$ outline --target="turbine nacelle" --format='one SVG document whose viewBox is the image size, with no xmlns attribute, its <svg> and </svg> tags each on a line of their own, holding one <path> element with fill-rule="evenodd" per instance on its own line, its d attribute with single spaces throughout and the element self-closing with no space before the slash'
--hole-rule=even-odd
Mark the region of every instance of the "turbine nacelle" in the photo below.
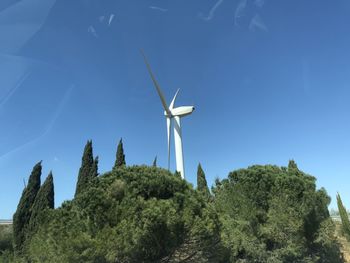
<svg viewBox="0 0 350 263">
<path fill-rule="evenodd" d="M 183 117 L 191 114 L 195 109 L 195 107 L 193 106 L 180 106 L 182 107 L 178 107 L 171 109 L 170 110 L 171 114 L 170 117 L 166 111 L 164 111 L 164 115 L 167 117 L 171 118 L 176 116 L 181 117 Z"/>
</svg>

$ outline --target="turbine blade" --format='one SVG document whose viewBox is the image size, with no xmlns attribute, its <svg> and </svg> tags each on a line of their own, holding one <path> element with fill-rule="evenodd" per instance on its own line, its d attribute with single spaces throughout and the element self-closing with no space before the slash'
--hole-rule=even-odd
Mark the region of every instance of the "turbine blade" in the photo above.
<svg viewBox="0 0 350 263">
<path fill-rule="evenodd" d="M 177 92 L 176 92 L 174 97 L 169 107 L 170 111 L 171 110 L 175 107 L 174 106 L 176 99 L 177 96 L 179 91 L 181 90 L 179 89 L 178 88 Z"/>
<path fill-rule="evenodd" d="M 168 115 L 171 115 L 171 113 L 168 107 L 167 106 L 165 98 L 157 81 L 154 75 L 153 74 L 152 70 L 143 51 L 141 49 L 141 52 L 143 56 L 145 63 L 147 67 L 148 71 L 155 86 L 162 103 L 164 109 Z"/>
<path fill-rule="evenodd" d="M 168 146 L 168 170 L 170 170 L 170 143 L 171 133 L 172 119 L 168 117 L 167 118 L 167 138 L 168 142 L 167 140 Z"/>
</svg>

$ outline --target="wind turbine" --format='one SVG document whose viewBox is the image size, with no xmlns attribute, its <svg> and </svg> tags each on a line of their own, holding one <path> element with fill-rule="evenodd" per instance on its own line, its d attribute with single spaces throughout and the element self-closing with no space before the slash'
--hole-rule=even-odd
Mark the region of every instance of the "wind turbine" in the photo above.
<svg viewBox="0 0 350 263">
<path fill-rule="evenodd" d="M 181 118 L 191 114 L 195 110 L 195 106 L 184 106 L 173 108 L 179 91 L 178 89 L 168 108 L 165 98 L 159 85 L 155 77 L 144 53 L 141 51 L 143 56 L 149 73 L 159 96 L 164 109 L 164 114 L 166 118 L 167 124 L 167 132 L 168 154 L 168 169 L 170 169 L 170 141 L 172 124 L 174 124 L 174 132 L 175 148 L 176 166 L 176 170 L 180 173 L 182 178 L 185 179 L 184 159 L 183 152 L 182 136 L 181 125 Z"/>
</svg>

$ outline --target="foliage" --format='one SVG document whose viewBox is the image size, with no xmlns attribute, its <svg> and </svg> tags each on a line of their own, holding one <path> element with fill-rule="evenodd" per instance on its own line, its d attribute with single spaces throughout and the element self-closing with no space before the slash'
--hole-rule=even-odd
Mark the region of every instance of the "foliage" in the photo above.
<svg viewBox="0 0 350 263">
<path fill-rule="evenodd" d="M 22 253 L 23 245 L 25 241 L 27 230 L 29 222 L 32 212 L 32 207 L 40 187 L 40 180 L 42 167 L 40 162 L 35 165 L 29 178 L 28 184 L 25 189 L 24 189 L 16 211 L 13 217 L 13 226 L 14 246 L 16 253 L 20 254 Z"/>
<path fill-rule="evenodd" d="M 315 178 L 302 172 L 293 160 L 289 162 L 288 168 L 269 165 L 263 166 L 257 165 L 231 172 L 226 180 L 216 179 L 212 196 L 208 188 L 204 172 L 199 163 L 197 175 L 197 190 L 181 178 L 181 174 L 177 172 L 173 174 L 166 170 L 157 167 L 138 166 L 126 167 L 121 140 L 119 155 L 122 161 L 112 171 L 99 176 L 97 172 L 98 158 L 93 159 L 91 140 L 85 148 L 79 179 L 85 178 L 85 185 L 72 201 L 65 201 L 59 209 L 54 209 L 53 190 L 53 181 L 51 173 L 41 187 L 29 210 L 30 216 L 25 223 L 26 240 L 22 245 L 21 253 L 13 254 L 8 240 L 0 245 L 4 247 L 0 254 L 0 262 L 30 262 L 34 263 L 89 262 L 94 263 L 121 262 L 125 263 L 142 262 L 176 263 L 181 262 L 242 262 L 276 263 L 280 262 L 337 263 L 342 261 L 339 245 L 334 235 L 335 229 L 327 208 L 331 200 L 324 189 L 316 189 Z M 41 165 L 34 168 L 28 186 L 24 192 L 25 196 L 31 196 L 26 191 L 33 187 L 35 179 L 40 181 Z M 22 196 L 20 204 L 29 199 Z M 338 194 L 338 206 L 342 202 Z"/>
<path fill-rule="evenodd" d="M 90 173 L 90 177 L 93 178 L 94 178 L 98 176 L 98 168 L 99 158 L 100 157 L 96 156 L 93 162 Z"/>
<path fill-rule="evenodd" d="M 154 160 L 152 165 L 153 167 L 157 167 L 157 155 Z"/>
<path fill-rule="evenodd" d="M 32 207 L 32 211 L 27 232 L 28 236 L 30 236 L 34 234 L 39 226 L 43 223 L 43 218 L 44 214 L 47 209 L 53 209 L 54 207 L 54 191 L 53 176 L 51 171 L 45 181 L 40 188 L 36 196 L 34 203 Z"/>
<path fill-rule="evenodd" d="M 87 189 L 93 178 L 97 176 L 97 171 L 98 159 L 97 157 L 94 161 L 93 154 L 92 142 L 90 139 L 85 146 L 82 158 L 82 163 L 79 172 L 75 195 L 76 196 L 82 192 L 86 189 Z"/>
<path fill-rule="evenodd" d="M 0 225 L 0 254 L 2 254 L 6 251 L 8 250 L 12 251 L 12 243 L 13 239 L 12 238 L 13 230 L 11 225 Z"/>
<path fill-rule="evenodd" d="M 3 263 L 7 263 L 14 262 L 13 253 L 13 227 L 10 225 L 0 225 L 0 262 Z"/>
<path fill-rule="evenodd" d="M 88 189 L 79 195 L 72 201 L 66 202 L 58 209 L 54 210 L 47 215 L 47 221 L 32 238 L 28 248 L 28 257 L 31 262 L 221 262 L 225 253 L 221 244 L 219 219 L 214 207 L 207 204 L 202 196 L 195 191 L 183 180 L 165 170 L 153 167 L 135 166 L 133 167 L 121 167 L 111 172 L 98 177 Z"/>
<path fill-rule="evenodd" d="M 205 175 L 205 174 L 200 163 L 198 164 L 197 173 L 197 187 L 198 191 L 200 191 L 205 197 L 209 198 L 210 196 L 210 192 L 208 187 L 207 182 Z"/>
<path fill-rule="evenodd" d="M 295 161 L 294 160 L 290 160 L 288 164 L 288 169 L 291 170 L 295 169 L 296 171 L 298 168 L 298 167 Z"/>
<path fill-rule="evenodd" d="M 343 204 L 339 193 L 337 193 L 337 202 L 339 214 L 342 222 L 342 232 L 348 241 L 350 241 L 350 223 L 347 211 L 344 205 Z"/>
<path fill-rule="evenodd" d="M 123 147 L 123 143 L 122 139 L 120 139 L 117 149 L 116 155 L 116 159 L 114 167 L 114 169 L 120 167 L 125 166 L 126 164 L 124 151 Z"/>
<path fill-rule="evenodd" d="M 223 180 L 214 187 L 215 201 L 223 227 L 221 234 L 225 246 L 230 252 L 230 262 L 341 262 L 341 258 L 339 248 L 335 242 L 332 230 L 334 226 L 331 220 L 327 209 L 330 199 L 324 189 L 316 190 L 315 178 L 305 174 L 293 167 L 286 169 L 275 166 L 269 165 L 265 166 L 254 166 L 229 173 L 228 179 Z"/>
</svg>

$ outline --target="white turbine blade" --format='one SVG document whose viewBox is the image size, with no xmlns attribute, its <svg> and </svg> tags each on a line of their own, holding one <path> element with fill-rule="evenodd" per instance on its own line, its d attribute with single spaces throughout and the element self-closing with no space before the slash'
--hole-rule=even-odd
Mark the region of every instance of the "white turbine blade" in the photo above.
<svg viewBox="0 0 350 263">
<path fill-rule="evenodd" d="M 152 72 L 152 70 L 143 51 L 141 51 L 142 54 L 146 65 L 152 80 L 155 86 L 162 103 L 164 109 L 168 115 L 171 115 L 171 113 L 168 107 L 167 106 L 165 98 L 157 81 L 155 78 L 155 77 Z"/>
<path fill-rule="evenodd" d="M 172 119 L 168 117 L 167 118 L 167 138 L 168 142 L 167 140 L 168 146 L 168 170 L 170 170 L 170 146 L 171 130 L 171 125 Z"/>
<path fill-rule="evenodd" d="M 176 98 L 180 89 L 178 89 L 169 107 L 169 108 L 171 111 L 174 107 L 174 103 L 175 105 Z"/>
</svg>

